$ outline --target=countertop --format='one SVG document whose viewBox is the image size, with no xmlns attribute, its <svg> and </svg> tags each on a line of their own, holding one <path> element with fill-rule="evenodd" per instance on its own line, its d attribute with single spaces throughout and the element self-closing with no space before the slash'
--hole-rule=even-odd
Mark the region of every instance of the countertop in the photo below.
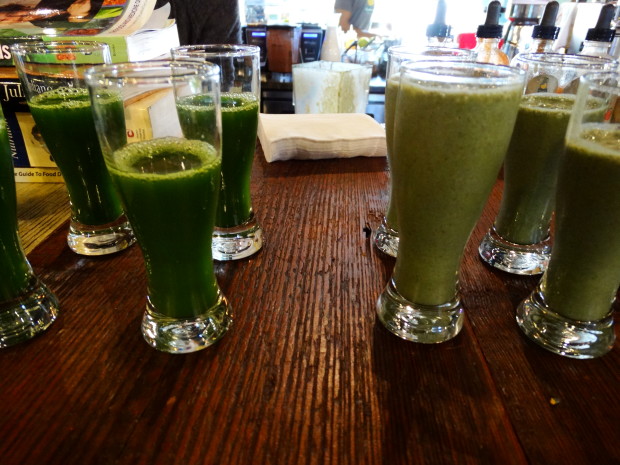
<svg viewBox="0 0 620 465">
<path fill-rule="evenodd" d="M 140 322 L 145 305 L 146 281 L 141 253 L 137 246 L 110 257 L 86 258 L 70 252 L 65 241 L 67 222 L 58 216 L 45 227 L 47 210 L 69 213 L 60 186 L 19 187 L 20 228 L 24 238 L 38 225 L 37 241 L 31 243 L 29 258 L 39 276 L 57 295 L 62 305 L 59 317 L 46 333 L 26 343 L 0 351 L 0 463 L 4 465 L 81 464 L 433 464 L 620 464 L 619 428 L 620 348 L 597 360 L 581 361 L 550 354 L 523 337 L 514 320 L 514 308 L 535 286 L 537 279 L 513 276 L 488 268 L 477 258 L 476 247 L 495 216 L 503 183 L 499 180 L 467 247 L 460 278 L 466 317 L 461 335 L 441 345 L 422 345 L 401 340 L 384 329 L 375 315 L 375 302 L 390 276 L 395 261 L 372 246 L 370 231 L 377 226 L 386 206 L 388 177 L 384 158 L 266 163 L 260 150 L 254 164 L 252 187 L 254 209 L 267 237 L 263 251 L 248 260 L 214 265 L 220 285 L 234 308 L 234 326 L 216 346 L 189 355 L 170 355 L 153 350 L 141 339 Z"/>
</svg>

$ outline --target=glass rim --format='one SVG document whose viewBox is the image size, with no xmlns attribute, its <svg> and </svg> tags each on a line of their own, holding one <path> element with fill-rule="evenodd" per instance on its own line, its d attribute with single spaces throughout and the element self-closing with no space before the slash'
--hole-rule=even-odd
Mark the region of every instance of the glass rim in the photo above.
<svg viewBox="0 0 620 465">
<path fill-rule="evenodd" d="M 90 53 L 102 51 L 102 52 L 109 51 L 110 47 L 107 43 L 94 41 L 74 40 L 47 41 L 39 40 L 31 40 L 25 42 L 12 44 L 10 47 L 12 53 L 19 55 L 34 54 L 46 54 L 50 55 L 69 52 L 77 53 Z"/>
<path fill-rule="evenodd" d="M 175 58 L 175 52 L 181 53 L 183 55 L 191 57 L 243 57 L 253 55 L 260 56 L 260 47 L 252 45 L 240 44 L 210 44 L 198 45 L 186 45 L 175 47 L 171 49 L 171 56 Z M 177 58 L 183 58 L 183 56 L 177 56 Z"/>
<path fill-rule="evenodd" d="M 599 71 L 601 72 L 586 73 L 580 77 L 580 85 L 584 82 L 590 89 L 594 86 L 598 89 L 609 93 L 620 94 L 620 72 L 614 71 Z M 609 78 L 615 79 L 616 85 L 611 85 L 609 82 Z M 605 81 L 603 82 L 597 82 L 599 81 Z"/>
<path fill-rule="evenodd" d="M 440 51 L 441 52 L 451 52 L 455 56 L 474 56 L 475 52 L 471 49 L 467 49 L 444 46 L 437 46 L 427 47 L 399 45 L 394 45 L 389 47 L 387 51 L 389 56 L 393 55 L 398 57 L 415 56 L 434 56 L 431 54 L 426 55 L 426 52 Z"/>
<path fill-rule="evenodd" d="M 597 64 L 601 65 L 618 63 L 618 60 L 587 55 L 552 53 L 526 53 L 524 54 L 520 54 L 515 57 L 515 61 L 530 64 L 562 65 L 564 66 L 576 68 L 584 68 L 586 69 L 593 64 Z"/>
<path fill-rule="evenodd" d="M 498 84 L 502 82 L 511 83 L 524 83 L 526 74 L 524 70 L 515 67 L 482 63 L 470 61 L 456 60 L 419 60 L 417 61 L 407 61 L 400 67 L 401 75 L 404 73 L 411 77 L 448 84 L 476 85 L 485 84 Z M 479 74 L 480 70 L 485 74 Z M 478 73 L 473 72 L 478 69 Z M 462 74 L 457 74 L 460 70 Z"/>
<path fill-rule="evenodd" d="M 162 84 L 182 81 L 189 77 L 202 75 L 207 78 L 217 77 L 219 82 L 220 69 L 218 65 L 208 62 L 177 61 L 169 59 L 109 64 L 103 64 L 94 66 L 85 71 L 84 79 L 89 84 L 99 83 L 107 85 L 132 84 Z M 172 73 L 173 69 L 183 72 L 178 73 Z"/>
</svg>

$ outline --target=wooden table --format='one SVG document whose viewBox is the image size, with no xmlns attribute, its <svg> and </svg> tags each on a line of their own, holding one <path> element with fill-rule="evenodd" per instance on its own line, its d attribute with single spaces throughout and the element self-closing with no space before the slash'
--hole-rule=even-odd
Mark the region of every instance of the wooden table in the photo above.
<svg viewBox="0 0 620 465">
<path fill-rule="evenodd" d="M 0 352 L 0 465 L 184 464 L 620 464 L 619 419 L 620 349 L 591 362 L 572 360 L 549 353 L 522 337 L 514 321 L 514 308 L 533 288 L 537 279 L 511 276 L 484 266 L 476 255 L 476 246 L 494 218 L 502 185 L 499 181 L 468 246 L 461 276 L 462 294 L 467 316 L 461 335 L 444 344 L 431 346 L 402 341 L 384 329 L 375 317 L 375 302 L 391 273 L 394 261 L 374 249 L 367 229 L 376 227 L 387 202 L 385 159 L 361 159 L 267 164 L 259 153 L 253 172 L 253 203 L 268 240 L 258 256 L 244 261 L 216 265 L 218 278 L 235 311 L 234 327 L 216 346 L 190 355 L 170 355 L 155 351 L 141 339 L 140 322 L 145 304 L 146 283 L 141 254 L 137 246 L 110 258 L 85 258 L 71 253 L 65 243 L 66 223 L 54 231 L 28 255 L 36 271 L 59 297 L 63 312 L 47 333 L 29 342 Z"/>
</svg>

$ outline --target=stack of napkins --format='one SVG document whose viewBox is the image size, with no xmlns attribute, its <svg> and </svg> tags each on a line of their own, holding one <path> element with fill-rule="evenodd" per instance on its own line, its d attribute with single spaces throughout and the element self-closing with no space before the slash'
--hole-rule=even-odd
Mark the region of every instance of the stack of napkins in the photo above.
<svg viewBox="0 0 620 465">
<path fill-rule="evenodd" d="M 385 156 L 387 153 L 384 128 L 372 118 L 365 114 L 351 113 L 340 113 L 336 114 L 260 114 L 258 132 L 258 136 L 266 158 L 268 162 L 293 159 L 316 159 Z"/>
</svg>

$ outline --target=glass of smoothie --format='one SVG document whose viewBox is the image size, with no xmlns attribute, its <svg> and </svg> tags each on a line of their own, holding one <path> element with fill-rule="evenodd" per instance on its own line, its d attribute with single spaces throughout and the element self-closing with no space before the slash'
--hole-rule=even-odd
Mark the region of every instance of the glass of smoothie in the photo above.
<svg viewBox="0 0 620 465">
<path fill-rule="evenodd" d="M 135 241 L 132 229 L 124 214 L 117 194 L 105 166 L 97 138 L 87 89 L 83 79 L 84 70 L 92 65 L 110 62 L 109 46 L 92 42 L 61 42 L 16 44 L 11 48 L 18 73 L 24 87 L 29 107 L 38 129 L 53 159 L 61 171 L 69 194 L 72 213 L 67 240 L 69 246 L 74 252 L 84 255 L 105 255 L 125 249 Z"/>
<path fill-rule="evenodd" d="M 536 289 L 517 309 L 516 322 L 528 337 L 551 352 L 573 358 L 587 359 L 600 356 L 611 350 L 615 340 L 612 307 L 620 282 L 620 197 L 617 192 L 620 175 L 620 73 L 597 73 L 582 76 L 567 131 L 565 153 L 561 156 L 556 194 L 554 246 L 548 267 Z M 593 102 L 602 103 L 604 110 L 592 113 Z"/>
<path fill-rule="evenodd" d="M 385 111 L 385 121 L 388 167 L 390 163 L 393 144 L 394 111 L 400 76 L 400 67 L 405 62 L 420 60 L 474 61 L 476 56 L 472 50 L 443 47 L 414 48 L 400 45 L 389 47 L 388 52 L 388 60 L 386 76 Z M 393 257 L 397 256 L 399 238 L 396 211 L 392 198 L 392 186 L 390 182 L 388 205 L 386 213 L 376 231 L 373 238 L 375 246 L 383 252 Z"/>
<path fill-rule="evenodd" d="M 250 188 L 250 182 L 256 144 L 260 95 L 260 47 L 245 45 L 216 45 L 198 45 L 173 48 L 171 53 L 174 60 L 208 61 L 220 66 L 221 80 L 222 141 L 222 180 L 213 238 L 213 255 L 216 260 L 224 261 L 241 259 L 253 255 L 263 247 L 263 232 L 255 217 L 252 207 Z"/>
<path fill-rule="evenodd" d="M 142 335 L 153 348 L 170 353 L 186 353 L 203 349 L 220 339 L 232 324 L 231 308 L 219 288 L 214 272 L 211 241 L 215 220 L 221 175 L 219 67 L 209 64 L 163 60 L 99 66 L 88 71 L 85 78 L 90 90 L 96 125 L 105 161 L 134 230 L 145 261 L 148 287 L 146 309 L 142 322 Z"/>
<path fill-rule="evenodd" d="M 56 297 L 35 275 L 22 249 L 18 233 L 16 194 L 12 159 L 5 120 L 0 109 L 0 274 L 0 348 L 10 346 L 29 339 L 46 330 L 56 318 L 59 306 Z"/>
<path fill-rule="evenodd" d="M 394 119 L 393 150 L 391 159 L 392 191 L 399 225 L 399 247 L 393 275 L 377 302 L 377 312 L 380 320 L 388 330 L 402 338 L 420 343 L 439 343 L 457 336 L 463 324 L 463 310 L 458 293 L 458 274 L 465 245 L 480 215 L 495 182 L 513 130 L 524 82 L 524 72 L 514 68 L 466 62 L 418 61 L 402 65 Z"/>
<path fill-rule="evenodd" d="M 527 73 L 527 80 L 515 128 L 504 164 L 504 188 L 499 212 L 492 227 L 479 245 L 479 254 L 484 261 L 494 267 L 513 274 L 526 275 L 540 274 L 546 269 L 551 251 L 550 225 L 554 208 L 554 198 L 559 160 L 564 148 L 564 139 L 580 76 L 588 72 L 610 70 L 617 62 L 603 58 L 579 55 L 535 53 L 517 55 L 512 63 Z"/>
</svg>

